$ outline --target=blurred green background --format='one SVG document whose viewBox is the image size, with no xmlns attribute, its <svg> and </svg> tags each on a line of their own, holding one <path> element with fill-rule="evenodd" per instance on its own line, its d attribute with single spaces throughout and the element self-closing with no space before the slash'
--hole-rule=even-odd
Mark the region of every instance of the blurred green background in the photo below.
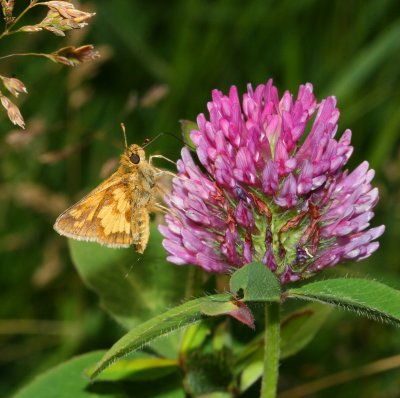
<svg viewBox="0 0 400 398">
<path fill-rule="evenodd" d="M 195 0 L 153 1 L 94 0 L 80 3 L 82 8 L 98 13 L 86 29 L 68 33 L 66 38 L 58 38 L 47 32 L 17 35 L 1 40 L 1 55 L 25 51 L 50 52 L 67 45 L 94 44 L 103 56 L 99 61 L 72 68 L 64 67 L 39 58 L 14 58 L 0 61 L 0 75 L 19 77 L 30 92 L 16 100 L 27 122 L 26 132 L 13 128 L 2 110 L 0 114 L 0 287 L 0 397 L 10 394 L 38 373 L 79 353 L 110 346 L 123 332 L 98 306 L 97 297 L 85 287 L 71 263 L 66 240 L 53 232 L 52 225 L 57 215 L 110 173 L 123 147 L 119 122 L 126 122 L 129 142 L 140 143 L 166 130 L 180 136 L 179 119 L 195 120 L 197 113 L 204 112 L 212 89 L 219 88 L 226 92 L 233 83 L 243 92 L 247 83 L 260 84 L 272 76 L 281 93 L 287 88 L 297 94 L 299 84 L 312 81 L 317 99 L 335 94 L 341 111 L 339 130 L 352 129 L 355 151 L 349 164 L 351 169 L 366 158 L 376 170 L 375 184 L 380 187 L 381 199 L 373 225 L 387 225 L 379 251 L 363 263 L 338 267 L 337 273 L 356 273 L 380 280 L 400 289 L 400 110 L 400 3 L 395 0 L 318 1 L 314 0 L 205 1 Z M 363 365 L 400 353 L 400 331 L 389 325 L 383 325 L 342 312 L 335 312 L 309 347 L 281 365 L 281 386 L 284 390 L 339 371 Z M 389 371 L 335 386 L 313 395 L 317 397 L 400 397 L 400 367 Z M 149 153 L 158 152 L 177 160 L 181 144 L 164 135 L 147 149 Z M 37 18 L 44 13 L 34 12 L 32 18 Z M 155 258 L 164 256 L 161 247 Z"/>
</svg>

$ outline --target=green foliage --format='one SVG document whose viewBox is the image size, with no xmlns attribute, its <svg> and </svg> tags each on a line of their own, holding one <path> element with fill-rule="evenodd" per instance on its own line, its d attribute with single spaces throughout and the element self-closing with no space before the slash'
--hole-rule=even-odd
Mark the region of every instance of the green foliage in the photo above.
<svg viewBox="0 0 400 398">
<path fill-rule="evenodd" d="M 232 379 L 229 352 L 225 351 L 217 351 L 210 353 L 203 353 L 200 351 L 194 351 L 185 358 L 185 379 L 183 380 L 185 389 L 191 396 L 198 397 L 218 392 L 222 393 L 231 382 Z"/>
<path fill-rule="evenodd" d="M 343 71 L 338 79 L 331 84 L 329 92 L 334 94 L 340 98 L 344 99 L 353 92 L 354 92 L 362 86 L 376 69 L 380 67 L 383 63 L 388 61 L 393 53 L 398 52 L 400 48 L 400 44 L 398 39 L 400 32 L 400 23 L 397 21 L 384 29 L 366 48 L 359 52 L 353 60 Z"/>
<path fill-rule="evenodd" d="M 330 307 L 323 305 L 314 303 L 303 307 L 297 310 L 291 312 L 281 321 L 281 333 L 280 356 L 282 360 L 299 352 L 308 344 L 312 341 L 323 324 L 330 312 Z M 236 359 L 235 368 L 238 375 L 240 375 L 240 391 L 246 391 L 261 377 L 263 369 L 264 341 L 264 336 L 262 333 L 241 349 Z"/>
<path fill-rule="evenodd" d="M 2 300 L 0 307 L 1 331 L 0 396 L 6 396 L 37 374 L 77 354 L 112 345 L 121 335 L 121 330 L 98 307 L 98 298 L 86 289 L 72 266 L 65 239 L 57 236 L 51 227 L 57 215 L 103 179 L 108 162 L 118 157 L 124 144 L 118 123 L 125 121 L 129 142 L 141 143 L 143 139 L 168 130 L 180 136 L 179 119 L 195 120 L 198 113 L 205 112 L 212 88 L 218 88 L 226 92 L 232 83 L 242 91 L 248 81 L 257 84 L 272 76 L 281 91 L 287 88 L 295 91 L 300 83 L 312 82 L 319 100 L 325 95 L 337 95 L 341 114 L 338 135 L 347 127 L 352 129 L 355 150 L 349 165 L 350 169 L 366 158 L 376 170 L 381 199 L 373 225 L 386 224 L 387 231 L 381 240 L 381 248 L 369 260 L 328 269 L 322 277 L 346 275 L 374 278 L 398 288 L 400 224 L 399 220 L 400 160 L 399 156 L 400 54 L 398 50 L 399 2 L 395 0 L 321 3 L 315 0 L 231 2 L 226 1 L 176 0 L 168 3 L 158 0 L 152 2 L 117 0 L 110 2 L 94 0 L 81 2 L 82 8 L 97 12 L 89 27 L 82 30 L 82 42 L 94 44 L 103 57 L 95 63 L 69 69 L 40 59 L 8 59 L 1 62 L 1 75 L 15 76 L 26 84 L 29 94 L 14 99 L 26 119 L 26 131 L 21 133 L 12 128 L 4 112 L 0 115 L 1 144 L 0 177 L 0 241 Z M 334 311 L 311 344 L 305 346 L 301 354 L 288 357 L 281 369 L 286 388 L 392 355 L 398 348 L 398 330 L 361 318 L 355 320 L 350 312 Z M 87 276 L 102 305 L 114 318 L 127 327 L 163 311 L 182 299 L 175 290 L 183 291 L 187 279 L 177 276 L 177 284 L 168 281 L 168 272 L 187 272 L 170 264 L 164 266 L 165 256 L 158 240 L 157 249 L 146 252 L 146 262 L 137 259 L 131 250 L 113 251 L 116 259 L 103 274 L 97 266 L 96 278 Z M 114 284 L 120 276 L 125 287 L 125 274 L 142 283 L 145 268 L 159 264 L 162 272 L 152 273 L 143 293 L 155 286 L 163 297 L 163 283 L 171 284 L 171 296 L 159 300 L 157 289 L 153 298 L 157 304 L 147 314 L 144 308 L 132 302 L 125 288 L 127 312 L 118 303 L 118 290 L 102 295 L 97 281 L 106 274 Z M 393 396 L 400 389 L 395 371 L 315 392 L 314 397 L 334 398 L 338 396 L 363 397 Z M 34 35 L 14 35 L 2 41 L 2 53 L 33 51 L 52 53 L 55 49 L 77 43 L 40 32 Z M 255 338 L 263 326 L 257 323 L 255 332 L 233 320 L 231 324 L 235 353 Z M 159 152 L 176 160 L 181 146 L 178 141 L 164 135 L 147 149 L 148 154 Z M 212 328 L 202 322 L 192 326 L 200 329 L 186 349 L 202 349 Z M 41 321 L 55 321 L 60 327 L 23 329 L 18 322 L 26 320 L 39 325 Z M 154 87 L 167 87 L 168 93 L 151 101 L 143 101 Z M 175 395 L 176 382 L 169 384 L 170 377 L 158 379 L 168 394 Z M 16 326 L 7 333 L 6 323 L 14 321 Z M 78 333 L 69 333 L 69 325 L 77 325 Z M 27 17 L 27 24 L 35 24 L 40 19 Z M 188 299 L 198 295 L 190 291 L 183 296 Z M 288 300 L 284 307 L 296 305 L 298 301 Z M 143 383 L 135 389 L 147 394 Z M 334 346 L 336 355 L 325 355 Z M 250 396 L 257 395 L 257 388 L 249 391 Z M 148 397 L 157 397 L 155 391 L 147 393 Z M 26 4 L 15 2 L 21 10 Z M 152 230 L 151 243 L 156 235 Z"/>
<path fill-rule="evenodd" d="M 182 132 L 182 136 L 185 143 L 189 148 L 193 148 L 195 147 L 191 139 L 190 134 L 191 130 L 196 129 L 198 128 L 197 123 L 189 120 L 180 120 L 181 128 Z"/>
<path fill-rule="evenodd" d="M 210 327 L 204 322 L 199 322 L 201 323 L 194 324 L 187 327 L 183 335 L 180 350 L 180 352 L 184 354 L 191 351 L 195 350 L 201 347 L 210 333 Z"/>
<path fill-rule="evenodd" d="M 173 331 L 184 327 L 199 321 L 202 317 L 201 307 L 205 301 L 224 301 L 229 300 L 229 296 L 222 294 L 192 300 L 174 308 L 143 323 L 134 328 L 113 345 L 98 364 L 95 369 L 90 372 L 90 377 L 95 378 L 106 368 L 112 364 L 116 360 L 142 347 L 157 338 L 167 335 Z"/>
<path fill-rule="evenodd" d="M 280 302 L 280 284 L 275 275 L 261 262 L 251 263 L 234 272 L 230 281 L 230 287 L 231 291 L 234 295 L 239 294 L 239 296 L 243 295 L 243 301 L 248 302 Z"/>
<path fill-rule="evenodd" d="M 319 330 L 325 321 L 331 310 L 328 306 L 317 303 L 313 303 L 291 313 L 284 318 L 281 324 L 281 351 L 280 356 L 282 360 L 297 353 L 313 340 Z"/>
<path fill-rule="evenodd" d="M 91 383 L 88 378 L 84 376 L 84 369 L 100 359 L 104 352 L 99 351 L 97 352 L 88 353 L 72 359 L 52 369 L 35 379 L 27 386 L 14 396 L 14 398 L 30 398 L 34 397 L 47 398 L 53 398 L 56 396 L 60 398 L 89 398 L 95 397 L 116 398 L 122 396 L 118 393 L 109 393 L 105 392 L 105 395 L 88 390 Z"/>
<path fill-rule="evenodd" d="M 136 358 L 124 359 L 120 360 L 101 373 L 97 379 L 97 381 L 110 381 L 114 382 L 126 379 L 140 381 L 152 381 L 176 373 L 179 365 L 177 360 L 162 358 L 143 353 L 140 353 Z M 87 372 L 91 370 L 90 366 L 86 371 Z"/>
<path fill-rule="evenodd" d="M 93 379 L 116 360 L 162 336 L 168 334 L 172 331 L 200 320 L 203 314 L 215 316 L 230 313 L 237 308 L 228 295 L 221 294 L 193 300 L 176 307 L 137 326 L 117 342 L 107 353 L 94 370 L 89 373 Z M 249 302 L 256 301 L 260 302 L 273 301 L 279 301 L 280 287 L 275 275 L 261 263 L 252 263 L 233 273 L 231 280 L 231 290 L 237 292 L 241 289 L 244 293 L 243 302 Z M 100 256 L 82 254 L 79 250 L 77 259 L 76 247 L 84 248 L 84 244 L 73 242 L 71 247 L 75 263 L 80 264 L 79 269 L 86 268 L 90 269 L 93 263 L 101 268 L 104 262 L 109 265 L 110 258 L 115 263 L 117 258 L 112 254 L 108 257 L 103 253 L 105 249 L 96 249 Z M 108 290 L 114 292 L 119 286 L 113 286 L 111 278 L 105 278 L 103 282 L 98 284 L 102 287 L 98 290 L 101 296 L 106 296 Z M 126 295 L 122 294 L 120 299 L 116 298 L 115 302 L 122 307 L 126 306 Z M 133 290 L 130 285 L 128 292 Z M 112 313 L 119 311 L 112 309 Z"/>
<path fill-rule="evenodd" d="M 169 375 L 165 378 L 166 372 L 160 372 L 160 368 L 172 366 L 170 364 L 166 365 L 162 360 L 158 359 L 149 360 L 143 359 L 138 359 L 124 362 L 112 367 L 98 383 L 92 383 L 84 374 L 85 369 L 96 361 L 100 359 L 104 352 L 91 352 L 72 359 L 62 364 L 40 376 L 15 395 L 13 398 L 30 398 L 34 397 L 47 398 L 102 398 L 126 398 L 134 396 L 138 398 L 184 398 L 184 394 L 176 378 Z M 157 376 L 159 381 L 163 381 L 162 386 L 155 384 L 144 384 L 126 381 L 119 383 L 117 381 L 147 368 L 150 366 L 152 369 L 152 377 Z M 151 377 L 144 380 L 151 380 Z M 114 381 L 110 384 L 108 381 Z"/>
<path fill-rule="evenodd" d="M 306 284 L 299 288 L 290 289 L 287 291 L 288 297 L 294 298 L 298 298 L 337 306 L 374 319 L 384 322 L 393 323 L 400 327 L 400 291 L 389 287 L 381 283 L 375 281 L 364 279 L 342 278 L 340 279 L 330 279 Z"/>
<path fill-rule="evenodd" d="M 127 329 L 130 329 L 142 321 L 150 318 L 162 312 L 173 305 L 179 303 L 185 295 L 187 276 L 187 268 L 179 267 L 171 267 L 166 261 L 161 244 L 161 238 L 156 225 L 152 223 L 150 232 L 151 238 L 144 255 L 136 254 L 132 248 L 119 250 L 111 249 L 92 243 L 70 240 L 71 257 L 84 283 L 99 296 L 101 305 L 119 322 Z M 158 251 L 159 260 L 154 259 Z"/>
</svg>

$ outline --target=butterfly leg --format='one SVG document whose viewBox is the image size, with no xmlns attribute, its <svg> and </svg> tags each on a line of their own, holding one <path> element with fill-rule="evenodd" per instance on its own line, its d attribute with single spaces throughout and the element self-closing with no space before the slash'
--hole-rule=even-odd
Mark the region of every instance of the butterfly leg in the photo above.
<svg viewBox="0 0 400 398">
<path fill-rule="evenodd" d="M 148 210 L 151 212 L 156 212 L 167 213 L 171 210 L 169 208 L 159 203 L 154 203 L 150 209 Z"/>
<path fill-rule="evenodd" d="M 163 175 L 167 175 L 172 177 L 176 177 L 178 176 L 174 173 L 169 171 L 164 170 L 160 170 L 160 174 L 157 176 Z"/>
<path fill-rule="evenodd" d="M 168 158 L 162 155 L 156 154 L 155 155 L 151 155 L 149 158 L 149 164 L 152 165 L 152 160 L 155 158 L 160 158 L 165 160 L 175 165 L 176 165 L 176 162 L 175 162 Z"/>
<path fill-rule="evenodd" d="M 161 176 L 166 175 L 173 177 L 177 177 L 177 174 L 174 173 L 167 170 L 165 170 L 159 169 L 154 167 L 154 168 L 156 171 L 155 177 L 157 178 Z"/>
</svg>

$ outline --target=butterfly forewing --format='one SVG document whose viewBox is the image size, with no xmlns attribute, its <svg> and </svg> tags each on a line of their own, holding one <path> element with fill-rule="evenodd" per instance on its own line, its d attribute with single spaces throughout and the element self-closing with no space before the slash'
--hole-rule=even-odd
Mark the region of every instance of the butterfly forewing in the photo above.
<svg viewBox="0 0 400 398">
<path fill-rule="evenodd" d="M 93 241 L 109 247 L 129 247 L 133 242 L 131 223 L 132 219 L 132 196 L 129 191 L 129 182 L 126 176 L 121 176 L 116 172 L 99 186 L 74 205 L 61 214 L 56 221 L 54 227 L 57 232 L 68 237 L 80 240 Z"/>
</svg>

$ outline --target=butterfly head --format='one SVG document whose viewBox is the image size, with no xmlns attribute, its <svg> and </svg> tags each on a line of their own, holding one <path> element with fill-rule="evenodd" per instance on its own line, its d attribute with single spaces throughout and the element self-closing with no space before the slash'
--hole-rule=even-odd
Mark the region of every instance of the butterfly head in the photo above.
<svg viewBox="0 0 400 398">
<path fill-rule="evenodd" d="M 145 153 L 143 149 L 139 146 L 135 144 L 133 144 L 128 147 L 122 155 L 121 158 L 121 164 L 129 168 L 138 168 L 142 163 L 146 161 Z"/>
</svg>

